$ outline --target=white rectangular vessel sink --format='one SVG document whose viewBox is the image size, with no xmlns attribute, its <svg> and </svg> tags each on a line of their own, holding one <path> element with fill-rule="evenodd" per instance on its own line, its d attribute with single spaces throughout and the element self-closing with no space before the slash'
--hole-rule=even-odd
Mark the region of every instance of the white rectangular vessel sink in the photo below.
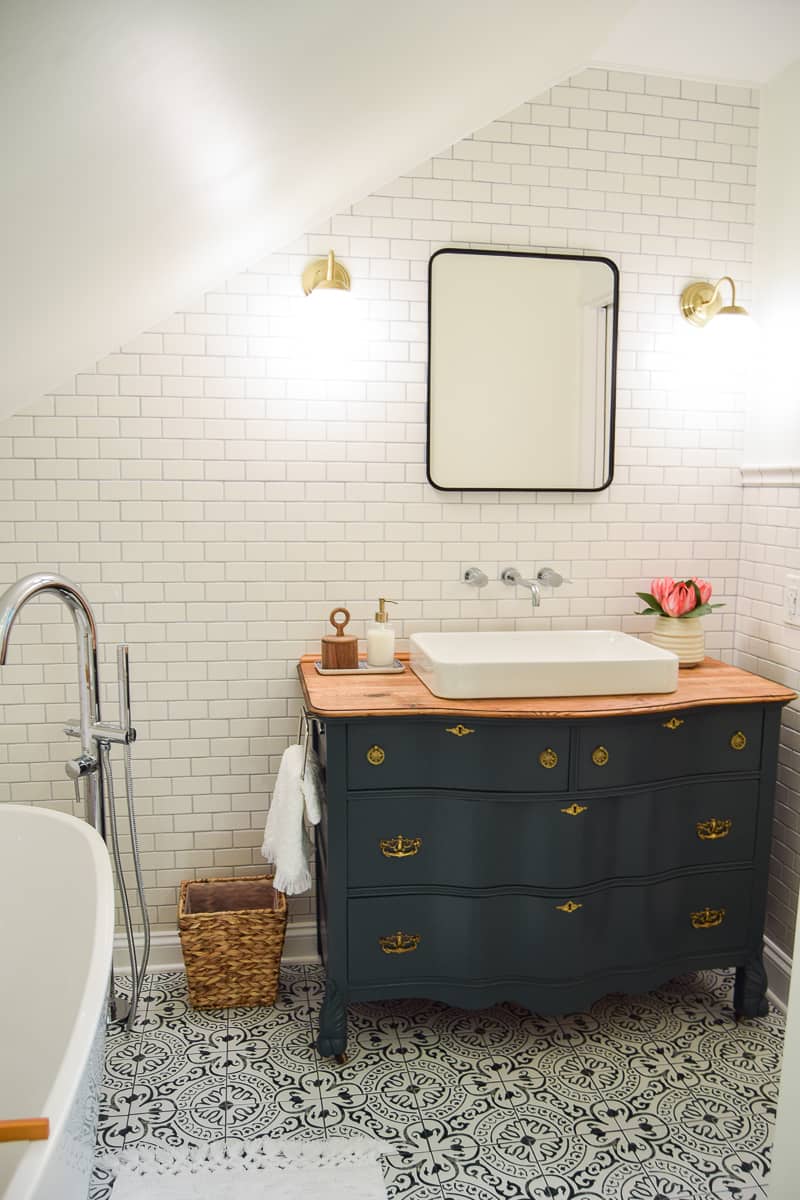
<svg viewBox="0 0 800 1200">
<path fill-rule="evenodd" d="M 616 631 L 548 631 L 528 632 L 417 633 L 410 637 L 410 666 L 435 696 L 454 699 L 602 695 L 672 692 L 678 687 L 678 660 L 675 654 Z"/>
</svg>

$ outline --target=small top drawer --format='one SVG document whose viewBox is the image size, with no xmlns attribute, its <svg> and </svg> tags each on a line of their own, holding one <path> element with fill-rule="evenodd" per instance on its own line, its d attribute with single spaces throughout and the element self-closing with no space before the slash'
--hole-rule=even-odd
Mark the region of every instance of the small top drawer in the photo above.
<svg viewBox="0 0 800 1200">
<path fill-rule="evenodd" d="M 590 722 L 580 729 L 578 740 L 578 787 L 582 789 L 615 787 L 697 775 L 758 770 L 761 762 L 763 710 L 754 706 L 728 706 L 721 708 L 694 709 L 626 720 Z"/>
<path fill-rule="evenodd" d="M 415 787 L 517 792 L 562 791 L 567 788 L 570 733 L 566 723 L 460 721 L 453 718 L 429 721 L 369 721 L 348 727 L 348 787 L 352 790 L 378 790 Z"/>
</svg>

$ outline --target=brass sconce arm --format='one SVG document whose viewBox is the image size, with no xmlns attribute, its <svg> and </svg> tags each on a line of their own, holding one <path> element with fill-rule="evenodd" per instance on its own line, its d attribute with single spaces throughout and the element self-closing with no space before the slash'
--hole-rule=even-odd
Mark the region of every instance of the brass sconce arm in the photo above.
<svg viewBox="0 0 800 1200">
<path fill-rule="evenodd" d="M 683 291 L 680 298 L 680 311 L 684 318 L 697 327 L 705 327 L 717 314 L 749 316 L 748 310 L 736 303 L 736 286 L 732 277 L 725 275 L 713 285 L 704 281 L 699 281 L 689 284 Z M 720 293 L 721 285 L 727 282 L 731 287 L 731 304 L 723 306 Z"/>
</svg>

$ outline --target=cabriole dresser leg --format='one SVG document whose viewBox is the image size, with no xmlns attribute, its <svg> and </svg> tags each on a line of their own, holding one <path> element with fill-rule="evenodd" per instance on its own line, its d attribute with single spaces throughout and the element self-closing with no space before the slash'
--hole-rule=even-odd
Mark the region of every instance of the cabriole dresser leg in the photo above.
<svg viewBox="0 0 800 1200">
<path fill-rule="evenodd" d="M 320 1013 L 319 1030 L 316 1047 L 322 1057 L 335 1057 L 340 1063 L 344 1061 L 347 1042 L 347 1015 L 344 997 L 333 979 L 328 978 L 325 995 Z"/>
<path fill-rule="evenodd" d="M 759 1017 L 767 1015 L 769 1008 L 766 993 L 768 982 L 760 950 L 744 964 L 736 969 L 733 1003 L 737 1021 L 743 1017 Z"/>
</svg>

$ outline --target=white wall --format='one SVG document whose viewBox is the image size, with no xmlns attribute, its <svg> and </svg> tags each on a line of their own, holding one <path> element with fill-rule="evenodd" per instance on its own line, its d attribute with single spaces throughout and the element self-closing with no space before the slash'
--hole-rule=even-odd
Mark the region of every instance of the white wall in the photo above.
<svg viewBox="0 0 800 1200">
<path fill-rule="evenodd" d="M 775 79 L 765 89 L 762 151 L 760 156 L 757 220 L 757 315 L 765 343 L 767 367 L 762 385 L 755 387 L 750 401 L 747 461 L 755 467 L 746 473 L 741 572 L 742 601 L 736 636 L 737 660 L 800 690 L 800 629 L 783 623 L 783 591 L 786 570 L 800 571 L 800 370 L 797 363 L 797 335 L 800 313 L 796 278 L 800 270 L 800 239 L 797 216 L 800 206 L 800 147 L 796 119 L 800 108 L 800 60 Z M 770 909 L 775 925 L 770 931 L 785 951 L 800 956 L 800 929 L 793 939 L 800 885 L 800 705 L 795 701 L 786 711 L 783 726 L 773 850 Z M 793 971 L 770 1191 L 771 1200 L 792 1200 L 797 1193 L 800 1156 L 796 1132 L 800 1082 L 800 978 Z"/>
<path fill-rule="evenodd" d="M 741 509 L 738 469 L 743 450 L 743 397 L 716 392 L 698 370 L 698 335 L 678 316 L 678 294 L 687 280 L 731 272 L 749 293 L 757 106 L 749 90 L 593 69 L 516 110 L 391 182 L 284 251 L 238 275 L 76 377 L 69 388 L 0 426 L 0 585 L 42 565 L 79 580 L 96 606 L 105 660 L 122 637 L 131 642 L 134 712 L 140 735 L 135 752 L 146 880 L 155 923 L 174 928 L 176 885 L 186 875 L 245 871 L 257 863 L 266 804 L 281 751 L 297 730 L 296 656 L 317 646 L 331 608 L 346 602 L 361 634 L 380 594 L 400 601 L 393 614 L 403 636 L 419 628 L 602 627 L 646 631 L 634 594 L 656 573 L 710 577 L 726 607 L 707 620 L 709 649 L 731 658 Z M 617 471 L 614 485 L 602 494 L 438 493 L 424 481 L 427 257 L 444 243 L 597 251 L 621 266 Z M 71 805 L 60 722 L 74 710 L 72 631 L 60 612 L 42 603 L 21 617 L 0 693 L 0 798 Z M 365 358 L 332 369 L 305 346 L 300 273 L 309 257 L 332 245 L 351 271 L 368 347 Z M 527 594 L 515 599 L 498 580 L 499 569 L 511 562 L 526 574 L 549 562 L 574 581 L 532 615 Z M 459 582 L 464 565 L 483 566 L 493 583 L 478 594 Z"/>
<path fill-rule="evenodd" d="M 749 415 L 746 463 L 758 466 L 800 464 L 800 358 L 797 352 L 797 331 L 800 326 L 800 289 L 797 282 L 800 265 L 800 225 L 797 202 L 800 191 L 800 136 L 797 125 L 800 96 L 800 59 L 769 84 L 763 95 L 763 121 L 759 160 L 758 213 L 756 252 L 756 315 L 760 326 L 762 382 L 754 387 L 755 400 Z"/>
</svg>

